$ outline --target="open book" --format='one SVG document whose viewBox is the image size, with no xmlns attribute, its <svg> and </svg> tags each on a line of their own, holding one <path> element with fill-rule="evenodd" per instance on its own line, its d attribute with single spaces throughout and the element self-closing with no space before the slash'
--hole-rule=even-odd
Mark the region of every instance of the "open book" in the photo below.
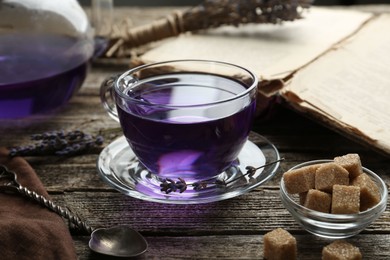
<svg viewBox="0 0 390 260">
<path fill-rule="evenodd" d="M 248 68 L 255 72 L 263 82 L 260 88 L 260 96 L 265 97 L 280 95 L 290 107 L 307 115 L 385 154 L 390 155 L 390 35 L 390 14 L 376 15 L 363 12 L 312 7 L 303 14 L 303 19 L 281 25 L 259 24 L 244 25 L 237 28 L 228 26 L 193 34 L 188 34 L 166 41 L 147 52 L 140 59 L 144 63 L 176 59 L 207 59 L 231 62 Z"/>
</svg>

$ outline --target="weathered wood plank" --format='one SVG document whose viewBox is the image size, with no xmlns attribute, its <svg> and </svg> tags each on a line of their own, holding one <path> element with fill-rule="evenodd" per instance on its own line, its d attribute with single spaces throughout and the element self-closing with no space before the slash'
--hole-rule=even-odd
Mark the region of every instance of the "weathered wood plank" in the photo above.
<svg viewBox="0 0 390 260">
<path fill-rule="evenodd" d="M 299 233 L 306 233 L 295 221 L 281 203 L 278 189 L 259 188 L 247 194 L 228 200 L 206 204 L 190 205 L 180 205 L 164 204 L 142 201 L 114 191 L 78 192 L 66 192 L 62 194 L 52 194 L 53 199 L 67 205 L 70 210 L 77 213 L 80 217 L 87 220 L 94 227 L 127 224 L 148 235 L 228 235 L 251 234 L 261 234 L 268 230 L 280 227 Z M 390 213 L 387 209 L 383 215 L 363 232 L 371 234 L 376 232 L 390 234 Z"/>
<path fill-rule="evenodd" d="M 146 236 L 146 239 L 149 244 L 149 248 L 147 252 L 137 259 L 232 259 L 263 259 L 263 234 L 254 234 L 256 235 L 218 236 L 211 236 L 173 237 L 169 236 L 155 237 Z M 388 259 L 390 252 L 390 247 L 387 246 L 390 239 L 390 235 L 367 235 L 365 236 L 357 236 L 353 238 L 349 238 L 348 241 L 359 247 L 364 259 Z M 302 260 L 321 259 L 322 248 L 332 242 L 331 241 L 313 236 L 308 234 L 298 235 L 293 233 L 297 240 L 298 250 L 298 259 Z M 79 254 L 80 260 L 89 259 L 102 259 L 101 256 L 90 252 L 87 245 L 89 237 L 75 237 L 75 245 Z"/>
</svg>

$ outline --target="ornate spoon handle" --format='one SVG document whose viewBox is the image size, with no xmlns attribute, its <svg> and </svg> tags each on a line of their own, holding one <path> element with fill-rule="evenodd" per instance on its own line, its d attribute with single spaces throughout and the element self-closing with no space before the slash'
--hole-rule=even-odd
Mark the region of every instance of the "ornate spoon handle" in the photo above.
<svg viewBox="0 0 390 260">
<path fill-rule="evenodd" d="M 7 193 L 11 193 L 15 194 L 16 193 L 33 200 L 38 203 L 42 206 L 47 208 L 61 216 L 67 219 L 74 224 L 83 231 L 91 234 L 94 229 L 87 224 L 83 221 L 77 216 L 72 213 L 66 208 L 57 205 L 52 201 L 47 199 L 43 196 L 38 194 L 37 193 L 26 188 L 19 184 L 16 173 L 7 169 L 4 165 L 0 165 L 0 178 L 9 180 L 4 184 L 0 185 L 0 190 Z"/>
<path fill-rule="evenodd" d="M 30 190 L 22 186 L 19 186 L 18 190 L 19 194 L 20 194 L 33 200 L 39 203 L 40 205 L 45 207 L 51 210 L 61 216 L 67 219 L 74 224 L 83 231 L 89 233 L 87 234 L 91 234 L 91 233 L 94 229 L 87 224 L 83 221 L 77 216 L 72 213 L 66 208 L 56 205 L 53 201 L 49 200 L 33 191 Z"/>
</svg>

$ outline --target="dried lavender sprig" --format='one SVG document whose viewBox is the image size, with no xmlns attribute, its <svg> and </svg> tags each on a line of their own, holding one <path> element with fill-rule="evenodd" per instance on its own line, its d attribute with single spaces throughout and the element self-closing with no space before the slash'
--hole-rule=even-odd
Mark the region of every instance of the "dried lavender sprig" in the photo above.
<svg viewBox="0 0 390 260">
<path fill-rule="evenodd" d="M 123 23 L 123 26 L 116 24 L 112 30 L 107 47 L 103 54 L 107 57 L 122 57 L 131 54 L 132 48 L 170 37 L 174 37 L 187 32 L 193 32 L 215 28 L 225 25 L 229 25 L 238 26 L 242 24 L 254 23 L 261 24 L 280 24 L 284 22 L 301 19 L 303 10 L 309 8 L 314 0 L 211 0 L 205 0 L 200 4 L 192 7 L 182 12 L 176 11 L 165 17 L 155 20 L 148 24 L 144 24 L 136 27 L 130 27 L 128 23 Z"/>
<path fill-rule="evenodd" d="M 178 191 L 181 193 L 185 191 L 188 186 L 192 186 L 194 191 L 198 191 L 207 188 L 209 184 L 213 184 L 217 187 L 226 186 L 231 183 L 236 181 L 247 175 L 251 177 L 255 174 L 257 170 L 266 167 L 284 160 L 284 158 L 279 159 L 258 167 L 248 166 L 246 168 L 247 172 L 246 173 L 227 182 L 223 180 L 206 179 L 204 180 L 192 183 L 186 183 L 184 179 L 178 177 L 178 181 L 175 181 L 170 178 L 163 179 L 160 185 L 161 191 L 167 194 Z"/>
<path fill-rule="evenodd" d="M 57 130 L 55 131 L 50 131 L 39 134 L 31 135 L 30 139 L 33 141 L 37 141 L 36 143 L 23 146 L 18 146 L 10 148 L 9 156 L 13 157 L 16 156 L 28 156 L 51 155 L 56 155 L 67 156 L 71 155 L 80 154 L 89 150 L 93 148 L 101 146 L 104 142 L 104 138 L 100 135 L 94 136 L 90 134 L 84 132 L 80 130 L 75 130 L 66 132 L 63 130 Z"/>
<path fill-rule="evenodd" d="M 252 177 L 256 172 L 258 170 L 262 168 L 264 168 L 273 164 L 280 162 L 284 160 L 284 158 L 279 158 L 281 159 L 276 160 L 258 167 L 257 168 L 252 166 L 247 166 L 246 168 L 247 172 L 241 176 L 237 177 L 233 179 L 228 182 L 225 182 L 225 185 L 229 185 L 228 184 L 233 182 L 247 175 L 250 177 Z"/>
</svg>

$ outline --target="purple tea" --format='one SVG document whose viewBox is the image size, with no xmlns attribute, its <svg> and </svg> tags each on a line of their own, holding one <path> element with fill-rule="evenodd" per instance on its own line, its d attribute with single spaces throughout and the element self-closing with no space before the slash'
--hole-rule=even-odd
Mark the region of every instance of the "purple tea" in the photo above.
<svg viewBox="0 0 390 260">
<path fill-rule="evenodd" d="M 232 98 L 245 91 L 247 87 L 237 81 L 225 77 L 208 74 L 202 74 L 178 73 L 152 77 L 141 81 L 130 88 L 127 89 L 122 93 L 132 98 L 143 102 L 141 103 L 127 101 L 116 96 L 118 115 L 125 135 L 132 149 L 146 168 L 162 177 L 179 178 L 188 178 L 185 180 L 198 180 L 217 175 L 229 167 L 236 159 L 248 136 L 255 110 L 255 99 L 252 94 L 226 104 L 220 104 L 206 105 L 206 104 Z M 154 105 L 149 107 L 148 103 Z"/>
<path fill-rule="evenodd" d="M 90 41 L 63 36 L 58 36 L 43 34 L 25 34 L 12 33 L 8 34 L 0 34 L 0 119 L 24 117 L 34 114 L 50 111 L 66 103 L 72 95 L 81 85 L 85 78 L 87 70 L 87 63 L 92 54 L 93 48 Z"/>
</svg>

